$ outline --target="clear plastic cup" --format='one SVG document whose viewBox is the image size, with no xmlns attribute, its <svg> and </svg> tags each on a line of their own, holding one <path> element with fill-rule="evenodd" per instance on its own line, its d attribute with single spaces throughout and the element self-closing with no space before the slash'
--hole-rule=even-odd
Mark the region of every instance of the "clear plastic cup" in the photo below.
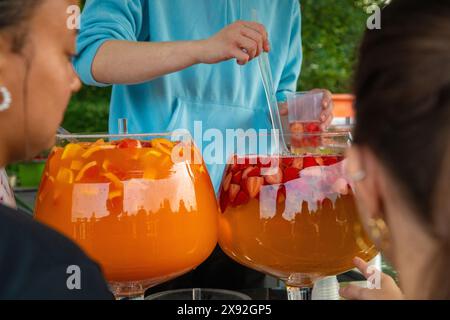
<svg viewBox="0 0 450 320">
<path fill-rule="evenodd" d="M 317 134 L 322 132 L 321 119 L 320 120 L 323 109 L 322 101 L 325 95 L 321 92 L 299 92 L 288 95 L 287 100 L 289 127 L 289 131 L 292 135 L 290 138 L 291 153 L 295 153 L 301 149 L 304 151 L 309 148 L 317 146 L 318 142 Z"/>
<path fill-rule="evenodd" d="M 289 114 L 288 118 L 290 124 L 299 123 L 320 123 L 320 117 L 323 109 L 322 102 L 324 97 L 322 92 L 313 93 L 311 92 L 300 92 L 292 94 L 287 97 L 287 101 Z"/>
</svg>

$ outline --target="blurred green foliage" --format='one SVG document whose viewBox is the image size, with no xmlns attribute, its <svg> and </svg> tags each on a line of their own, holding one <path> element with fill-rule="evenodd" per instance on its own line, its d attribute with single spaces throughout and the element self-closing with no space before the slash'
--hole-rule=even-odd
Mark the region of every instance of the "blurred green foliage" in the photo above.
<svg viewBox="0 0 450 320">
<path fill-rule="evenodd" d="M 69 131 L 75 133 L 101 133 L 108 131 L 109 99 L 111 94 L 111 88 L 101 88 L 84 86 L 82 90 L 73 97 L 66 112 L 63 127 Z"/>
<path fill-rule="evenodd" d="M 352 71 L 355 63 L 357 47 L 364 31 L 368 15 L 365 10 L 372 5 L 385 3 L 385 0 L 301 0 L 303 20 L 302 34 L 304 49 L 304 61 L 301 76 L 299 80 L 299 90 L 308 90 L 314 88 L 325 88 L 337 93 L 351 92 L 351 85 Z M 72 99 L 63 124 L 66 129 L 73 132 L 106 132 L 108 128 L 108 115 L 110 88 L 101 88 L 85 87 Z"/>
<path fill-rule="evenodd" d="M 301 75 L 299 81 L 299 90 L 303 91 L 315 88 L 326 88 L 333 92 L 342 93 L 351 92 L 351 80 L 358 44 L 366 25 L 367 16 L 361 6 L 357 6 L 355 0 L 302 0 L 302 21 L 303 63 Z"/>
</svg>

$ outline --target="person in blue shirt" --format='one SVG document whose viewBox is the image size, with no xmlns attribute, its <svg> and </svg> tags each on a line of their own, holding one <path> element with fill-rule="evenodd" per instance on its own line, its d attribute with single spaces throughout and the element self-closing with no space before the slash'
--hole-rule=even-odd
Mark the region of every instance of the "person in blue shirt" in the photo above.
<svg viewBox="0 0 450 320">
<path fill-rule="evenodd" d="M 263 51 L 268 52 L 277 96 L 282 112 L 286 113 L 285 103 L 287 94 L 295 92 L 302 61 L 301 24 L 300 4 L 298 0 L 126 0 L 87 0 L 81 19 L 81 28 L 78 40 L 78 54 L 74 62 L 75 69 L 85 84 L 96 86 L 113 86 L 110 108 L 109 133 L 119 133 L 118 120 L 124 118 L 128 119 L 128 132 L 133 133 L 156 133 L 169 132 L 179 129 L 188 129 L 193 135 L 195 122 L 201 121 L 203 131 L 214 128 L 223 132 L 227 129 L 270 129 L 271 125 L 266 98 L 256 59 Z M 252 279 L 262 279 L 257 274 L 240 270 L 217 250 L 206 264 L 199 267 L 193 281 L 198 286 L 230 288 L 256 286 Z M 332 121 L 332 101 L 330 92 L 323 90 L 324 94 L 322 119 L 324 127 Z M 208 169 L 216 191 L 219 187 L 225 164 L 208 164 Z M 260 23 L 252 21 L 256 10 Z M 198 280 L 198 274 L 207 281 Z"/>
<path fill-rule="evenodd" d="M 127 1 L 111 0 L 88 0 L 83 12 L 78 43 L 78 55 L 74 62 L 76 70 L 85 84 L 99 86 L 113 85 L 110 110 L 109 129 L 111 133 L 118 133 L 118 119 L 127 118 L 129 122 L 128 126 L 131 133 L 146 133 L 167 132 L 183 128 L 194 133 L 194 121 L 202 121 L 202 129 L 217 128 L 222 132 L 226 129 L 271 129 L 265 94 L 257 63 L 254 59 L 264 51 L 270 51 L 270 60 L 278 101 L 284 102 L 288 93 L 295 92 L 302 61 L 301 24 L 300 5 L 298 0 L 198 0 L 194 1 L 176 0 L 131 0 Z M 208 169 L 217 192 L 220 183 L 224 165 L 210 164 Z M 325 90 L 323 121 L 325 125 L 331 122 L 331 94 Z M 261 23 L 252 22 L 252 12 L 256 8 Z"/>
</svg>

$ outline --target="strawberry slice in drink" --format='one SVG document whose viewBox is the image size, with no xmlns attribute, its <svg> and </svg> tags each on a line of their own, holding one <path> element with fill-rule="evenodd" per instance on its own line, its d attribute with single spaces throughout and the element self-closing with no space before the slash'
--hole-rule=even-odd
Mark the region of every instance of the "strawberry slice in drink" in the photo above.
<svg viewBox="0 0 450 320">
<path fill-rule="evenodd" d="M 257 165 L 261 168 L 268 168 L 272 166 L 272 162 L 274 161 L 274 158 L 269 156 L 260 156 L 262 157 L 258 157 L 257 161 Z"/>
<path fill-rule="evenodd" d="M 232 174 L 233 173 L 229 172 L 224 179 L 222 186 L 223 186 L 223 190 L 226 192 L 228 191 L 231 183 L 232 178 Z"/>
<path fill-rule="evenodd" d="M 226 192 L 222 192 L 220 196 L 219 204 L 220 206 L 221 213 L 224 213 L 227 208 L 229 203 L 229 199 Z"/>
<path fill-rule="evenodd" d="M 303 167 L 304 169 L 310 167 L 316 166 L 318 165 L 314 157 L 304 157 L 303 162 Z"/>
<path fill-rule="evenodd" d="M 312 122 L 308 123 L 304 123 L 304 132 L 310 133 L 314 133 L 321 132 L 320 123 L 316 122 Z"/>
<path fill-rule="evenodd" d="M 249 197 L 244 191 L 240 191 L 237 195 L 234 201 L 233 200 L 233 205 L 236 206 L 237 206 L 245 204 L 249 201 Z"/>
<path fill-rule="evenodd" d="M 250 166 L 248 167 L 247 168 L 243 170 L 242 175 L 242 179 L 246 179 L 249 173 L 250 172 L 256 167 Z"/>
<path fill-rule="evenodd" d="M 119 149 L 136 148 L 142 148 L 142 145 L 140 141 L 139 140 L 129 139 L 124 139 L 117 144 L 117 148 Z"/>
<path fill-rule="evenodd" d="M 261 188 L 264 183 L 264 178 L 260 177 L 249 177 L 246 181 L 246 189 L 250 198 L 255 198 L 259 193 Z"/>
<path fill-rule="evenodd" d="M 245 165 L 243 164 L 232 163 L 230 171 L 233 173 L 236 173 L 245 169 Z"/>
<path fill-rule="evenodd" d="M 239 185 L 241 181 L 242 177 L 242 171 L 239 171 L 235 173 L 232 178 L 231 182 L 234 184 L 235 184 Z"/>
<path fill-rule="evenodd" d="M 256 167 L 250 166 L 243 171 L 242 175 L 242 179 L 245 179 L 251 177 L 256 177 L 261 175 L 261 171 L 259 167 Z"/>
<path fill-rule="evenodd" d="M 234 156 L 232 161 L 231 164 L 231 171 L 234 173 L 245 170 L 249 165 L 250 164 L 250 160 L 247 158 L 246 158 L 239 156 Z"/>
<path fill-rule="evenodd" d="M 141 147 L 144 148 L 151 148 L 152 146 L 151 142 L 149 141 L 142 141 L 141 143 Z"/>
<path fill-rule="evenodd" d="M 292 157 L 284 157 L 286 158 L 282 158 L 281 163 L 282 161 L 282 165 L 286 167 L 290 167 L 292 164 L 294 160 L 294 158 Z"/>
<path fill-rule="evenodd" d="M 291 167 L 284 169 L 284 177 L 283 182 L 286 182 L 300 178 L 299 177 L 300 169 L 295 168 Z"/>
<path fill-rule="evenodd" d="M 304 128 L 304 124 L 301 122 L 293 122 L 291 123 L 290 124 L 290 129 L 291 133 L 303 133 L 305 129 Z"/>
<path fill-rule="evenodd" d="M 334 165 L 335 164 L 339 162 L 339 161 L 338 157 L 330 156 L 324 156 L 326 157 L 322 157 L 323 161 L 323 164 L 326 166 Z"/>
<path fill-rule="evenodd" d="M 303 163 L 304 161 L 302 157 L 297 157 L 299 158 L 295 158 L 292 163 L 291 166 L 292 167 L 300 170 L 303 169 Z"/>
<path fill-rule="evenodd" d="M 322 131 L 320 127 L 320 122 L 295 122 L 291 124 L 290 128 L 293 135 L 291 144 L 296 147 L 317 147 L 320 142 L 320 137 L 314 134 L 320 133 Z"/>
<path fill-rule="evenodd" d="M 238 194 L 241 188 L 240 185 L 235 184 L 231 184 L 229 190 L 229 198 L 230 202 L 234 202 L 234 201 Z"/>
<path fill-rule="evenodd" d="M 315 158 L 317 165 L 322 166 L 324 165 L 324 162 L 322 158 L 321 157 L 317 157 Z"/>
<path fill-rule="evenodd" d="M 279 168 L 278 168 L 276 173 L 272 175 L 266 175 L 265 177 L 265 181 L 269 184 L 280 184 L 283 180 L 283 173 L 281 169 Z"/>
</svg>

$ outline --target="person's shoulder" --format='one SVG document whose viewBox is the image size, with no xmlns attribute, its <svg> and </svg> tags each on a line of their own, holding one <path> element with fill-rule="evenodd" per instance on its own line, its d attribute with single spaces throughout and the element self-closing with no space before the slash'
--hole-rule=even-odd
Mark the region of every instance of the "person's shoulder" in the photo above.
<svg viewBox="0 0 450 320">
<path fill-rule="evenodd" d="M 296 13 L 300 10 L 301 6 L 301 0 L 272 0 L 271 4 L 275 9 L 276 7 L 276 12 L 280 15 L 284 15 L 288 14 Z"/>
<path fill-rule="evenodd" d="M 94 262 L 74 243 L 66 237 L 36 221 L 26 214 L 18 210 L 14 210 L 0 205 L 0 284 L 0 298 L 39 299 L 98 299 L 111 297 L 100 269 L 98 265 Z M 79 282 L 79 289 L 76 280 L 72 289 L 68 284 L 71 275 L 78 276 L 77 271 L 80 277 Z"/>
<path fill-rule="evenodd" d="M 81 259 L 87 259 L 87 256 L 70 240 L 61 234 L 35 220 L 25 213 L 19 210 L 15 210 L 4 206 L 0 206 L 0 238 L 4 244 L 8 243 L 11 247 L 17 247 L 25 249 L 37 249 L 41 253 L 45 252 L 48 259 L 62 260 L 68 257 L 72 258 L 77 257 Z M 62 246 L 65 250 L 56 251 L 51 249 Z"/>
<path fill-rule="evenodd" d="M 276 1 L 271 0 L 277 5 L 279 5 L 292 8 L 293 6 L 297 6 L 301 4 L 301 0 L 274 0 Z"/>
</svg>

